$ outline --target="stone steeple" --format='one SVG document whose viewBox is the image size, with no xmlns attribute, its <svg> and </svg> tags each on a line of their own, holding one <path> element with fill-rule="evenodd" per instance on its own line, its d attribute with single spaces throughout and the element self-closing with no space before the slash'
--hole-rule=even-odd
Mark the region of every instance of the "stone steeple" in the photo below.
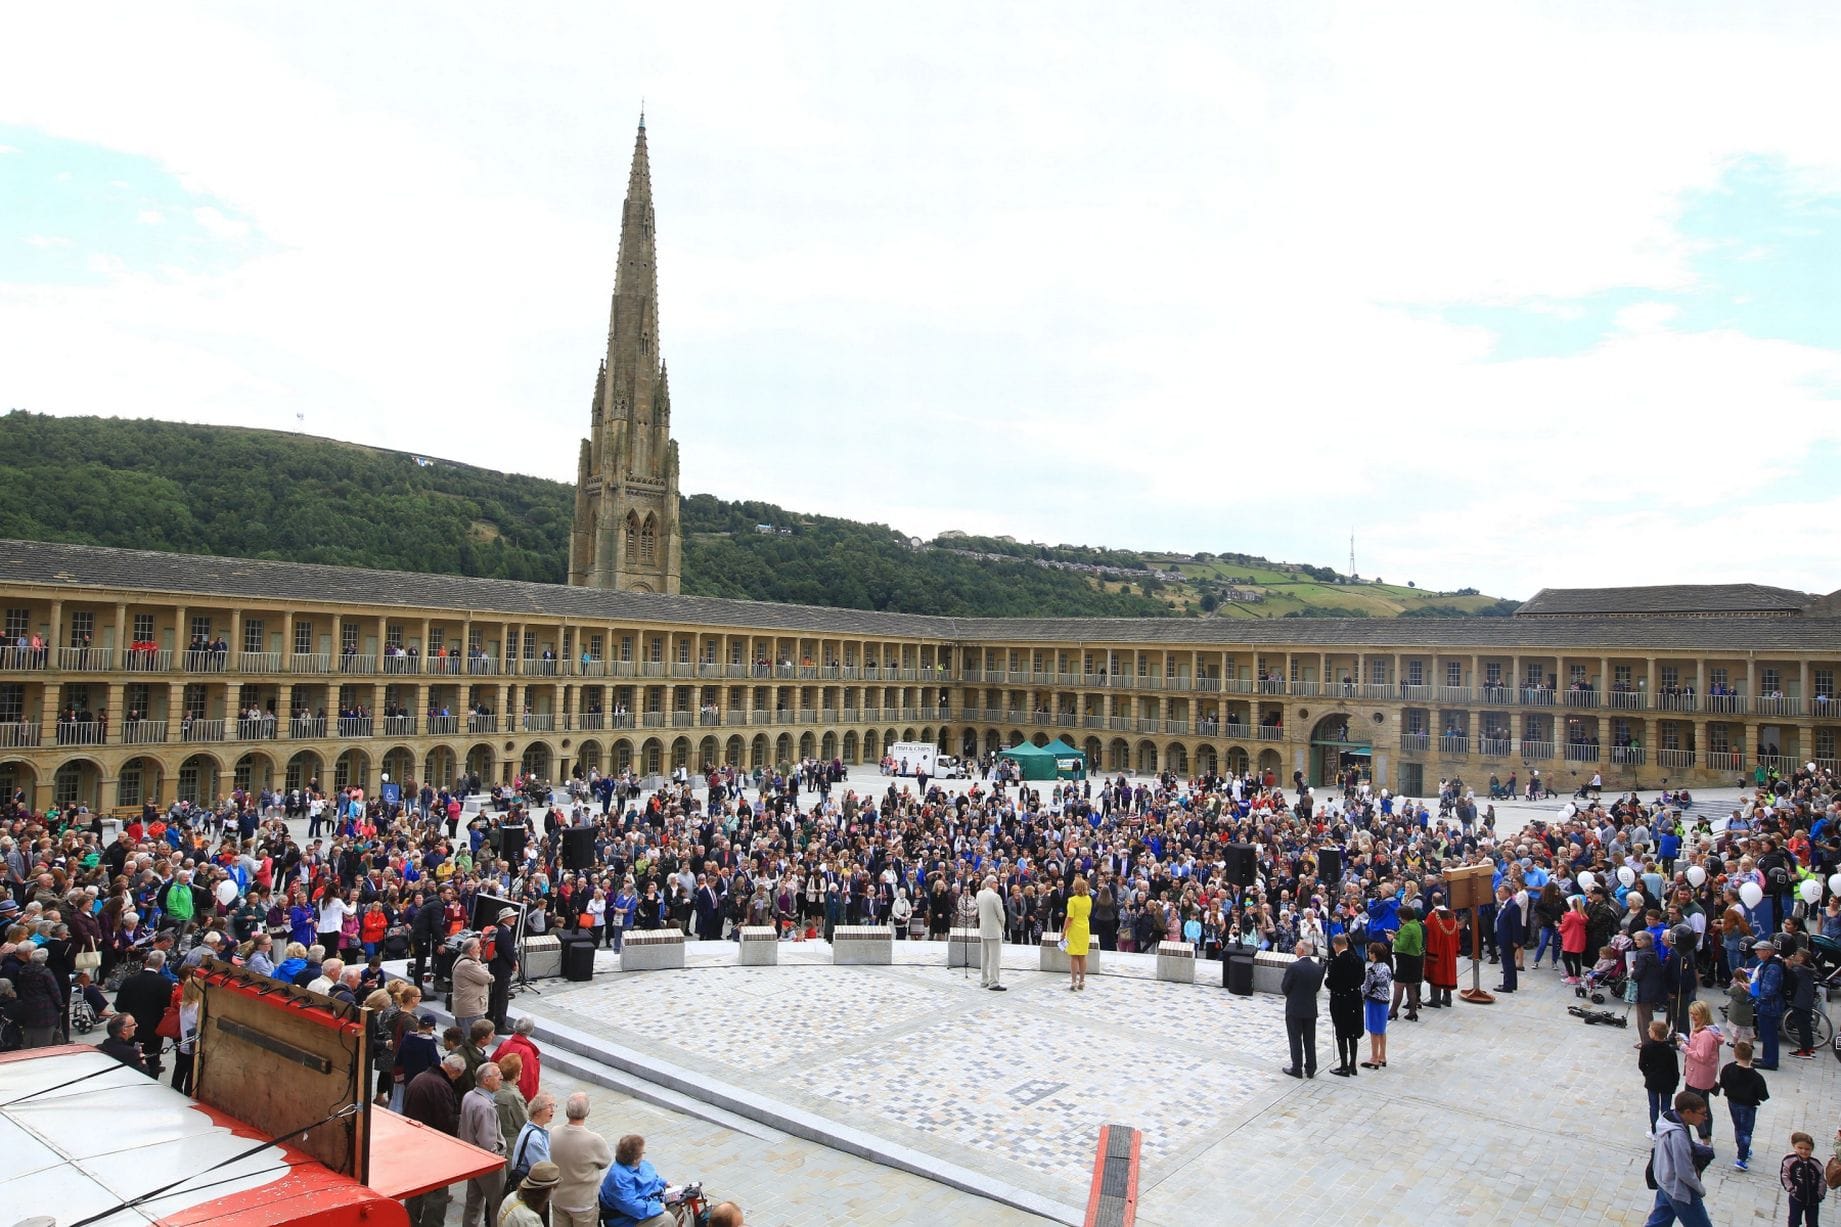
<svg viewBox="0 0 1841 1227">
<path fill-rule="evenodd" d="M 569 570 L 571 585 L 676 594 L 679 590 L 681 545 L 677 446 L 670 436 L 670 404 L 664 364 L 659 351 L 655 233 L 645 123 L 641 115 L 624 207 L 606 354 L 597 376 L 591 411 L 591 433 L 581 446 Z"/>
</svg>

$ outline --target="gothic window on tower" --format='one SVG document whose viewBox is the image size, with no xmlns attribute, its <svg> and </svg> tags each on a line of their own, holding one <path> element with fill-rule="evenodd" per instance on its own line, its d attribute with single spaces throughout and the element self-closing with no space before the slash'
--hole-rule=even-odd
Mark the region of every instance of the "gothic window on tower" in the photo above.
<svg viewBox="0 0 1841 1227">
<path fill-rule="evenodd" d="M 636 514 L 630 512 L 627 518 L 625 533 L 625 548 L 628 558 L 634 557 L 637 553 L 639 532 L 638 521 Z"/>
<path fill-rule="evenodd" d="M 649 515 L 640 530 L 639 545 L 639 557 L 641 562 L 650 563 L 654 562 L 656 558 L 656 531 L 654 519 Z"/>
</svg>

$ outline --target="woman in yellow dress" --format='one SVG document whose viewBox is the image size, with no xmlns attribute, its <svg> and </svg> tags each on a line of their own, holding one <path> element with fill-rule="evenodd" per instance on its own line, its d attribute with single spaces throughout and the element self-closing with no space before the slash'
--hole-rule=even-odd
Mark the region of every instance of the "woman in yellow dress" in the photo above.
<svg viewBox="0 0 1841 1227">
<path fill-rule="evenodd" d="M 1066 905 L 1066 915 L 1063 927 L 1063 936 L 1070 964 L 1070 991 L 1084 990 L 1087 958 L 1090 946 L 1090 920 L 1093 901 L 1085 877 L 1076 875 Z"/>
</svg>

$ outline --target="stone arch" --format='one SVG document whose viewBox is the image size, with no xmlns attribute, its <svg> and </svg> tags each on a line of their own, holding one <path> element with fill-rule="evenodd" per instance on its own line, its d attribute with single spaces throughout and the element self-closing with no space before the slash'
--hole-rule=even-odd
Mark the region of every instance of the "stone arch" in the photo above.
<svg viewBox="0 0 1841 1227">
<path fill-rule="evenodd" d="M 772 765 L 769 761 L 770 746 L 768 737 L 765 733 L 754 736 L 750 748 L 750 756 L 748 766 L 750 770 L 766 770 Z"/>
<path fill-rule="evenodd" d="M 843 735 L 841 757 L 843 762 L 849 765 L 856 765 L 859 761 L 859 741 L 858 734 L 853 730 L 849 730 Z"/>
<path fill-rule="evenodd" d="M 724 763 L 731 767 L 740 768 L 744 763 L 745 748 L 743 738 L 739 735 L 731 735 L 726 741 L 724 751 Z"/>
<path fill-rule="evenodd" d="M 1030 742 L 1038 748 L 1045 747 L 1049 744 L 1050 739 L 1046 733 L 1038 731 L 1030 738 Z"/>
<path fill-rule="evenodd" d="M 988 728 L 985 732 L 985 751 L 986 755 L 995 754 L 1003 747 L 999 730 L 995 728 Z"/>
<path fill-rule="evenodd" d="M 1130 746 L 1124 738 L 1113 738 L 1107 748 L 1106 770 L 1113 772 L 1124 772 L 1130 770 Z"/>
<path fill-rule="evenodd" d="M 609 768 L 612 773 L 623 774 L 633 767 L 635 760 L 635 747 L 630 739 L 622 738 L 614 741 L 611 746 Z"/>
<path fill-rule="evenodd" d="M 21 759 L 0 761 L 0 798 L 10 802 L 16 792 L 24 793 L 23 802 L 27 807 L 36 811 L 41 808 L 36 797 L 38 786 L 38 775 L 32 763 Z"/>
<path fill-rule="evenodd" d="M 580 778 L 585 778 L 592 773 L 600 771 L 602 766 L 603 750 L 600 740 L 591 738 L 578 743 L 576 749 L 573 774 Z"/>
<path fill-rule="evenodd" d="M 665 746 L 658 737 L 647 738 L 639 750 L 639 773 L 644 776 L 651 776 L 663 774 L 665 767 Z"/>
<path fill-rule="evenodd" d="M 774 758 L 776 766 L 790 765 L 793 760 L 794 741 L 789 733 L 782 733 L 776 739 L 774 745 Z"/>
<path fill-rule="evenodd" d="M 624 554 L 625 559 L 630 563 L 636 559 L 638 554 L 639 518 L 636 511 L 629 510 L 625 523 L 624 543 L 625 547 Z"/>
<path fill-rule="evenodd" d="M 692 749 L 690 739 L 685 736 L 678 736 L 672 742 L 670 748 L 670 769 L 675 772 L 680 769 L 688 770 L 690 763 L 690 758 Z"/>
<path fill-rule="evenodd" d="M 1135 755 L 1136 773 L 1144 775 L 1155 775 L 1159 770 L 1159 752 L 1154 742 L 1147 739 L 1138 742 Z"/>
<path fill-rule="evenodd" d="M 705 736 L 698 745 L 696 770 L 700 773 L 706 773 L 716 768 L 721 763 L 719 744 L 715 736 Z"/>
<path fill-rule="evenodd" d="M 1257 764 L 1258 770 L 1262 778 L 1269 772 L 1274 778 L 1275 782 L 1282 783 L 1283 760 L 1279 750 L 1267 748 L 1260 751 Z"/>
<path fill-rule="evenodd" d="M 816 757 L 817 745 L 815 736 L 810 730 L 801 734 L 798 744 L 798 755 L 801 760 Z"/>
<path fill-rule="evenodd" d="M 862 758 L 865 763 L 879 761 L 881 756 L 881 745 L 877 731 L 873 728 L 864 732 L 862 740 Z"/>
<path fill-rule="evenodd" d="M 100 812 L 102 768 L 95 760 L 79 756 L 63 760 L 54 770 L 52 780 L 52 799 L 62 810 L 82 806 Z"/>
<path fill-rule="evenodd" d="M 1082 744 L 1082 749 L 1086 756 L 1089 773 L 1103 770 L 1103 748 L 1101 740 L 1096 737 L 1087 737 Z"/>
<path fill-rule="evenodd" d="M 1228 772 L 1237 775 L 1244 775 L 1248 772 L 1251 762 L 1249 754 L 1245 746 L 1233 745 L 1226 751 L 1226 764 Z"/>
<path fill-rule="evenodd" d="M 431 747 L 425 757 L 422 772 L 423 783 L 438 790 L 452 784 L 458 776 L 458 756 L 452 746 L 442 744 Z"/>
<path fill-rule="evenodd" d="M 836 732 L 828 730 L 823 735 L 820 741 L 819 756 L 828 762 L 838 757 L 838 736 Z"/>
<path fill-rule="evenodd" d="M 310 787 L 318 787 L 325 774 L 324 761 L 316 751 L 301 750 L 290 757 L 284 770 L 284 787 L 290 790 L 304 790 Z"/>
<path fill-rule="evenodd" d="M 408 803 L 411 799 L 407 791 L 411 785 L 417 784 L 416 775 L 417 760 L 413 749 L 406 744 L 390 747 L 380 759 L 380 788 L 382 783 L 381 775 L 388 775 L 392 783 L 405 790 L 404 803 Z"/>
<path fill-rule="evenodd" d="M 271 755 L 262 751 L 252 750 L 240 755 L 233 768 L 232 775 L 233 786 L 256 794 L 273 787 L 276 781 L 276 768 Z"/>
<path fill-rule="evenodd" d="M 1190 758 L 1187 746 L 1182 741 L 1172 741 L 1166 748 L 1163 760 L 1166 768 L 1180 777 L 1187 777 L 1189 773 L 1189 764 Z"/>
<path fill-rule="evenodd" d="M 156 756 L 149 754 L 128 759 L 117 772 L 117 805 L 122 806 L 138 806 L 147 800 L 161 806 L 168 771 L 164 763 Z M 0 788 L 0 792 L 10 797 L 11 788 Z"/>
<path fill-rule="evenodd" d="M 911 726 L 904 729 L 901 740 L 908 742 L 914 742 L 918 740 L 918 735 L 916 729 Z"/>
<path fill-rule="evenodd" d="M 893 745 L 901 740 L 894 728 L 885 730 L 883 744 L 885 753 L 891 753 Z"/>
<path fill-rule="evenodd" d="M 1006 738 L 1001 744 L 1001 748 L 1009 748 L 1023 743 L 1026 739 L 1026 735 L 1019 729 L 1011 729 L 1008 733 Z"/>
<path fill-rule="evenodd" d="M 555 757 L 552 748 L 546 741 L 538 740 L 527 744 L 520 757 L 519 769 L 521 774 L 528 778 L 533 777 L 542 782 L 553 782 Z"/>
<path fill-rule="evenodd" d="M 935 740 L 935 732 L 931 726 L 926 726 L 921 729 L 919 740 L 925 743 L 932 744 L 938 744 Z"/>
<path fill-rule="evenodd" d="M 334 763 L 334 790 L 353 786 L 363 789 L 367 794 L 372 791 L 371 778 L 371 757 L 367 752 L 355 745 L 344 750 Z"/>
<path fill-rule="evenodd" d="M 656 515 L 649 512 L 639 527 L 638 550 L 638 561 L 643 564 L 654 564 L 657 560 L 657 547 L 658 527 Z"/>
<path fill-rule="evenodd" d="M 1196 774 L 1203 776 L 1213 776 L 1219 774 L 1219 762 L 1217 750 L 1213 745 L 1204 743 L 1197 745 L 1194 756 Z"/>
<path fill-rule="evenodd" d="M 481 742 L 469 747 L 465 757 L 465 770 L 470 775 L 477 775 L 484 785 L 488 785 L 494 780 L 497 758 L 496 751 L 490 743 Z"/>
<path fill-rule="evenodd" d="M 176 776 L 176 794 L 178 800 L 189 801 L 195 805 L 214 805 L 221 793 L 220 785 L 224 768 L 215 755 L 204 752 L 190 753 L 181 763 Z"/>
</svg>

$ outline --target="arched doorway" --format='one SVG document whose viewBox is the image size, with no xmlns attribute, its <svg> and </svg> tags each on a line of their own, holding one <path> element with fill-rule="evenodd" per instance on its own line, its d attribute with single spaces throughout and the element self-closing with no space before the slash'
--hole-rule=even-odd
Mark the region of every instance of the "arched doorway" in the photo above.
<svg viewBox="0 0 1841 1227">
<path fill-rule="evenodd" d="M 816 758 L 816 740 L 814 734 L 808 731 L 801 735 L 799 741 L 799 758 L 803 760 Z"/>
<path fill-rule="evenodd" d="M 862 754 L 864 763 L 874 763 L 880 761 L 881 753 L 878 734 L 876 730 L 870 729 L 863 734 L 862 745 Z"/>
<path fill-rule="evenodd" d="M 859 740 L 856 732 L 852 730 L 846 732 L 842 740 L 842 761 L 848 765 L 856 765 L 858 761 L 858 750 Z"/>
<path fill-rule="evenodd" d="M 550 782 L 552 778 L 553 757 L 551 748 L 547 742 L 537 741 L 526 746 L 520 758 L 520 771 L 523 776 L 545 782 Z"/>
<path fill-rule="evenodd" d="M 439 790 L 452 784 L 456 780 L 458 763 L 456 753 L 452 748 L 444 745 L 431 748 L 424 760 L 423 781 L 429 786 Z"/>
<path fill-rule="evenodd" d="M 233 769 L 233 786 L 249 793 L 258 793 L 273 787 L 275 772 L 273 761 L 266 753 L 252 751 L 244 754 L 238 759 Z"/>
<path fill-rule="evenodd" d="M 720 763 L 718 740 L 713 736 L 705 736 L 699 744 L 697 754 L 697 769 L 699 773 L 706 773 L 716 768 Z"/>
<path fill-rule="evenodd" d="M 1159 770 L 1159 753 L 1154 743 L 1145 739 L 1138 744 L 1136 752 L 1136 770 L 1139 775 L 1156 775 Z"/>
<path fill-rule="evenodd" d="M 750 746 L 749 769 L 765 771 L 770 767 L 769 758 L 769 742 L 766 734 L 757 734 L 753 739 Z"/>
<path fill-rule="evenodd" d="M 602 748 L 598 740 L 588 739 L 578 744 L 574 772 L 577 777 L 585 779 L 592 774 L 600 771 L 602 762 Z"/>
<path fill-rule="evenodd" d="M 1334 786 L 1351 768 L 1366 776 L 1371 771 L 1373 743 L 1356 728 L 1354 717 L 1347 713 L 1333 713 L 1318 720 L 1311 731 L 1310 782 L 1313 787 Z"/>
<path fill-rule="evenodd" d="M 1217 775 L 1219 771 L 1217 751 L 1212 745 L 1204 744 L 1197 747 L 1195 753 L 1195 768 L 1198 774 L 1205 777 Z"/>
<path fill-rule="evenodd" d="M 177 776 L 177 798 L 197 806 L 214 806 L 219 795 L 220 763 L 210 754 L 198 753 L 190 756 L 181 763 Z"/>
<path fill-rule="evenodd" d="M 415 784 L 416 764 L 414 752 L 406 746 L 399 746 L 391 749 L 383 757 L 381 767 L 382 775 L 405 791 L 403 796 L 404 804 L 411 800 L 407 791 Z"/>
<path fill-rule="evenodd" d="M 611 755 L 611 770 L 616 774 L 624 774 L 633 769 L 635 758 L 635 749 L 631 740 L 621 739 L 613 743 Z"/>
<path fill-rule="evenodd" d="M 98 764 L 85 757 L 65 761 L 55 770 L 53 778 L 53 800 L 60 810 L 67 811 L 76 807 L 87 807 L 93 811 L 101 809 L 101 770 Z"/>
<path fill-rule="evenodd" d="M 1107 770 L 1114 772 L 1124 772 L 1130 770 L 1130 749 L 1128 743 L 1122 738 L 1112 739 L 1107 752 Z"/>
<path fill-rule="evenodd" d="M 364 751 L 352 746 L 341 753 L 334 766 L 334 791 L 352 787 L 358 788 L 369 794 L 372 790 L 370 779 L 371 771 L 371 757 Z"/>
<path fill-rule="evenodd" d="M 691 745 L 688 738 L 679 736 L 672 742 L 670 754 L 670 767 L 673 772 L 683 769 L 688 770 L 691 751 Z"/>
<path fill-rule="evenodd" d="M 838 757 L 838 738 L 836 732 L 828 731 L 823 736 L 820 745 L 819 756 L 828 762 Z"/>
<path fill-rule="evenodd" d="M 1276 785 L 1284 783 L 1282 772 L 1283 763 L 1279 751 L 1272 749 L 1262 749 L 1259 755 L 1257 765 L 1262 781 L 1269 775 Z"/>
<path fill-rule="evenodd" d="M 649 738 L 643 744 L 640 750 L 640 773 L 645 776 L 653 776 L 664 774 L 665 750 L 663 743 L 657 738 Z"/>
<path fill-rule="evenodd" d="M 1187 748 L 1182 742 L 1171 742 L 1165 751 L 1164 762 L 1166 769 L 1181 777 L 1187 777 L 1189 773 L 1189 757 Z"/>
<path fill-rule="evenodd" d="M 1226 766 L 1229 773 L 1238 776 L 1245 776 L 1249 770 L 1250 758 L 1247 750 L 1241 746 L 1230 746 L 1226 755 Z"/>
<path fill-rule="evenodd" d="M 303 792 L 309 788 L 317 788 L 323 775 L 323 762 L 317 753 L 302 750 L 293 755 L 289 760 L 284 773 L 284 787 L 290 791 L 299 790 Z"/>
<path fill-rule="evenodd" d="M 117 775 L 117 805 L 125 807 L 137 807 L 149 801 L 158 806 L 163 805 L 164 768 L 158 759 L 150 755 L 141 755 L 124 763 Z M 11 788 L 4 790 L 10 796 Z"/>
<path fill-rule="evenodd" d="M 32 765 L 26 761 L 14 760 L 0 763 L 0 796 L 12 801 L 16 794 L 23 794 L 20 801 L 28 808 L 36 811 L 39 807 L 37 797 L 37 775 Z"/>
<path fill-rule="evenodd" d="M 496 756 L 493 746 L 489 743 L 475 743 L 466 753 L 465 768 L 469 777 L 477 776 L 484 787 L 489 787 L 494 780 Z"/>
<path fill-rule="evenodd" d="M 724 752 L 724 764 L 730 767 L 740 768 L 744 761 L 744 741 L 739 735 L 732 735 L 726 740 Z"/>
<path fill-rule="evenodd" d="M 780 767 L 789 766 L 792 762 L 793 741 L 790 734 L 782 733 L 776 739 L 774 752 L 775 766 Z"/>
</svg>

